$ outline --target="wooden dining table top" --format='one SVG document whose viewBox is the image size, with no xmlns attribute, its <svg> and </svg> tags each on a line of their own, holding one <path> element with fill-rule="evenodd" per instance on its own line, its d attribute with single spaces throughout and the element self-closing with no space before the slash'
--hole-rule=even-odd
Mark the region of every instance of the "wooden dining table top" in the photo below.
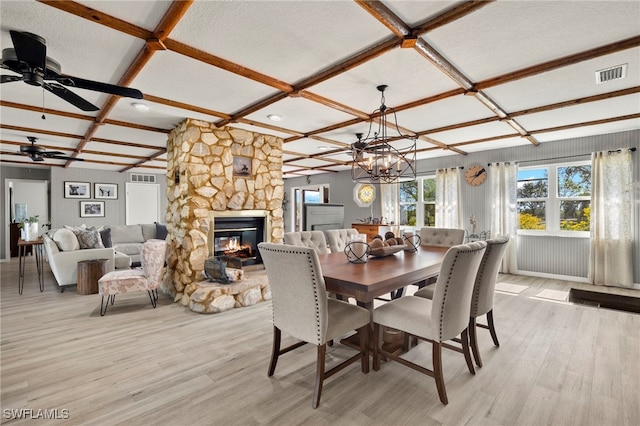
<svg viewBox="0 0 640 426">
<path fill-rule="evenodd" d="M 412 284 L 418 283 L 428 277 L 438 273 L 443 259 L 448 247 L 420 246 L 416 252 L 408 251 L 403 251 L 383 257 L 370 257 L 366 263 L 350 263 L 344 253 L 335 253 L 319 255 L 319 259 L 327 291 L 345 296 L 352 297 L 365 306 L 371 306 L 375 298 Z"/>
</svg>

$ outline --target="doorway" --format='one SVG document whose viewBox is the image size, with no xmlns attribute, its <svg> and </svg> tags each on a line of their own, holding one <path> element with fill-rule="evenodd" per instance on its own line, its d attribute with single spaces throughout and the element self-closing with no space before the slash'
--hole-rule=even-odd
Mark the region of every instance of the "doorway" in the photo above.
<svg viewBox="0 0 640 426">
<path fill-rule="evenodd" d="M 5 179 L 5 213 L 6 223 L 3 229 L 5 245 L 2 258 L 6 260 L 10 258 L 12 250 L 17 254 L 17 247 L 14 251 L 12 246 L 17 243 L 19 232 L 17 225 L 20 220 L 26 218 L 35 216 L 39 216 L 38 225 L 39 235 L 46 231 L 42 225 L 49 223 L 49 181 L 17 179 Z"/>
<path fill-rule="evenodd" d="M 126 188 L 125 209 L 125 217 L 126 225 L 137 224 L 150 224 L 155 222 L 159 222 L 160 212 L 160 187 L 158 184 L 126 182 L 125 186 Z"/>
<path fill-rule="evenodd" d="M 292 187 L 294 204 L 293 209 L 293 230 L 298 232 L 303 230 L 303 203 L 329 203 L 329 184 L 323 185 L 313 185 L 301 187 Z"/>
</svg>

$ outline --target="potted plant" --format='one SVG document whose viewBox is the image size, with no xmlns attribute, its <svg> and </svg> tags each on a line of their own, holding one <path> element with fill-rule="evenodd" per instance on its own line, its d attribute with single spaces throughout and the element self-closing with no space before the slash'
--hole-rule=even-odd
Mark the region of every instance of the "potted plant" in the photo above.
<svg viewBox="0 0 640 426">
<path fill-rule="evenodd" d="M 37 240 L 38 236 L 38 225 L 39 215 L 35 215 L 21 220 L 18 226 L 21 230 L 22 235 L 21 236 L 24 241 L 33 241 Z"/>
</svg>

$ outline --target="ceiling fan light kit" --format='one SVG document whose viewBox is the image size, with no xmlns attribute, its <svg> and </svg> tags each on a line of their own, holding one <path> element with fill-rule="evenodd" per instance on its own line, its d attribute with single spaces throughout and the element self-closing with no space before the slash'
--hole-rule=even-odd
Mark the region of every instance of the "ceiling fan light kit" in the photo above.
<svg viewBox="0 0 640 426">
<path fill-rule="evenodd" d="M 416 136 L 402 134 L 398 126 L 395 110 L 386 106 L 384 92 L 388 86 L 381 85 L 376 87 L 381 93 L 381 106 L 372 113 L 369 129 L 366 137 L 361 133 L 355 134 L 358 140 L 350 146 L 353 160 L 351 171 L 353 182 L 363 182 L 394 183 L 400 180 L 416 180 Z M 388 128 L 391 126 L 395 128 L 397 135 L 392 137 L 388 135 Z M 399 143 L 409 142 L 408 146 L 401 147 Z M 374 121 L 377 122 L 377 130 L 374 130 Z"/>
<path fill-rule="evenodd" d="M 2 50 L 2 58 L 1 67 L 21 75 L 1 75 L 0 84 L 22 81 L 30 85 L 41 87 L 84 111 L 97 111 L 99 108 L 63 86 L 67 86 L 101 92 L 118 96 L 139 99 L 143 98 L 142 93 L 137 89 L 93 81 L 62 74 L 60 63 L 46 56 L 46 42 L 44 38 L 32 33 L 10 30 L 11 37 L 14 48 L 7 48 Z"/>
</svg>

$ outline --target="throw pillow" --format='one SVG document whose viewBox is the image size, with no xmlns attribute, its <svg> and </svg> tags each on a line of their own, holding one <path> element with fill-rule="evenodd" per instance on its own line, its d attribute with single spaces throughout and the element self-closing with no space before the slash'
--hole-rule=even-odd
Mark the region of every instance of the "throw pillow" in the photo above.
<svg viewBox="0 0 640 426">
<path fill-rule="evenodd" d="M 168 231 L 166 225 L 158 223 L 156 223 L 156 239 L 158 239 L 165 240 L 167 236 Z"/>
<path fill-rule="evenodd" d="M 105 248 L 111 248 L 112 246 L 111 229 L 109 228 L 105 228 L 107 229 L 99 230 L 99 231 L 102 242 Z"/>
<path fill-rule="evenodd" d="M 105 248 L 101 239 L 100 234 L 97 230 L 83 230 L 76 232 L 76 236 L 81 250 L 82 249 Z"/>
<path fill-rule="evenodd" d="M 79 250 L 80 248 L 78 240 L 75 234 L 69 229 L 61 228 L 56 231 L 51 237 L 55 242 L 58 247 L 61 251 L 72 251 Z"/>
</svg>

